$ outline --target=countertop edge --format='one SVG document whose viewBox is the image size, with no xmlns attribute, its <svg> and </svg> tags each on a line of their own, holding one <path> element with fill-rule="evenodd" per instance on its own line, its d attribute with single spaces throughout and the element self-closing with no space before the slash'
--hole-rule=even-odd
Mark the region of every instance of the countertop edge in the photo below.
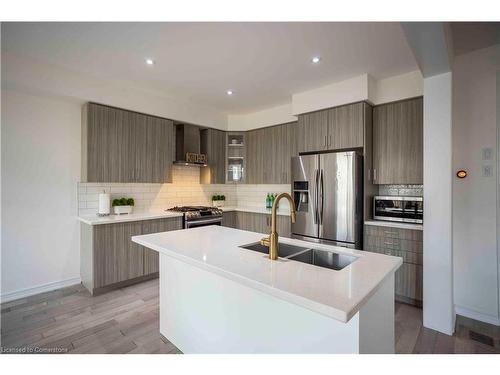
<svg viewBox="0 0 500 375">
<path fill-rule="evenodd" d="M 368 220 L 364 221 L 364 225 L 379 226 L 397 228 L 404 229 L 419 230 L 423 230 L 423 224 L 412 223 L 396 222 L 389 221 L 375 220 Z"/>
<path fill-rule="evenodd" d="M 173 213 L 152 213 L 134 214 L 134 216 L 128 216 L 128 214 L 122 215 L 112 215 L 105 217 L 91 216 L 77 216 L 77 220 L 81 222 L 92 226 L 126 222 L 130 222 L 150 220 L 159 219 L 181 217 L 184 215 L 181 213 Z"/>
<path fill-rule="evenodd" d="M 134 216 L 128 216 L 128 214 L 122 215 L 112 215 L 103 217 L 93 216 L 77 216 L 77 220 L 89 225 L 100 225 L 124 222 L 128 222 L 148 220 L 183 216 L 183 213 L 173 212 L 158 213 L 144 213 L 130 214 Z M 271 210 L 267 209 L 229 206 L 230 207 L 221 207 L 222 212 L 245 212 L 265 214 L 271 214 Z M 288 211 L 279 211 L 276 213 L 280 216 L 289 216 Z"/>
<path fill-rule="evenodd" d="M 297 305 L 314 312 L 339 321 L 346 324 L 351 318 L 357 314 L 366 303 L 379 289 L 385 280 L 397 270 L 403 263 L 401 257 L 398 262 L 372 289 L 367 295 L 363 298 L 349 311 L 340 310 L 335 308 L 286 291 L 270 287 L 260 282 L 197 260 L 181 255 L 178 253 L 142 240 L 138 238 L 140 236 L 132 236 L 132 241 L 138 244 L 149 248 L 168 256 L 191 265 L 198 268 L 212 272 L 220 276 L 257 290 L 290 303 Z"/>
</svg>

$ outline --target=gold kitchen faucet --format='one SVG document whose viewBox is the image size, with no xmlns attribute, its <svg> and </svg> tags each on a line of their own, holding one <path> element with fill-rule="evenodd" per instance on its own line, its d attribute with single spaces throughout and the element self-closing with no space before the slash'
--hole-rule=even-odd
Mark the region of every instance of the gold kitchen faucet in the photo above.
<svg viewBox="0 0 500 375">
<path fill-rule="evenodd" d="M 292 223 L 295 223 L 296 217 L 295 205 L 293 199 L 290 194 L 286 193 L 280 193 L 275 199 L 272 208 L 272 213 L 271 232 L 269 237 L 265 237 L 261 239 L 261 245 L 269 247 L 269 259 L 274 260 L 278 259 L 278 253 L 279 247 L 278 238 L 279 238 L 276 227 L 277 227 L 277 212 L 278 202 L 283 198 L 287 198 L 289 202 L 290 207 L 291 219 Z"/>
</svg>

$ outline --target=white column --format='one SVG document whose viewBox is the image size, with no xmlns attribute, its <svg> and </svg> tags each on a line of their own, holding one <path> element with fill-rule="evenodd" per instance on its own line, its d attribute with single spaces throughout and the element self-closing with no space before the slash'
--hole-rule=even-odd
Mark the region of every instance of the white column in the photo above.
<svg viewBox="0 0 500 375">
<path fill-rule="evenodd" d="M 423 320 L 424 326 L 450 335 L 454 332 L 455 315 L 453 301 L 452 223 L 452 74 L 450 72 L 429 77 L 424 79 L 424 212 L 423 301 Z"/>
</svg>

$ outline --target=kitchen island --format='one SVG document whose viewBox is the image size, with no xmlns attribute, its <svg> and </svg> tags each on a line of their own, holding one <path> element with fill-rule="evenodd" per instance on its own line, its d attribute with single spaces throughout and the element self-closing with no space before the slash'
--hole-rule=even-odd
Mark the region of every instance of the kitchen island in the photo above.
<svg viewBox="0 0 500 375">
<path fill-rule="evenodd" d="M 400 258 L 289 239 L 280 238 L 280 243 L 322 250 L 354 257 L 354 261 L 339 271 L 288 259 L 270 260 L 266 254 L 239 247 L 260 241 L 263 234 L 216 226 L 151 234 L 131 237 L 133 241 L 160 253 L 160 333 L 185 353 L 394 353 L 394 273 L 402 262 Z"/>
</svg>

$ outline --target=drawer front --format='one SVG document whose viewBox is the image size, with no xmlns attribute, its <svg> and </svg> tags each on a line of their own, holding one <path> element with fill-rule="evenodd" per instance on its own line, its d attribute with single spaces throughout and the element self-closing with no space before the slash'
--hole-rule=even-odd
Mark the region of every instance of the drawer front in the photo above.
<svg viewBox="0 0 500 375">
<path fill-rule="evenodd" d="M 395 295 L 401 297 L 406 301 L 416 301 L 417 304 L 422 301 L 423 279 L 423 254 L 422 231 L 372 226 L 365 225 L 364 250 L 376 253 L 400 257 L 403 259 L 403 263 L 399 269 L 395 272 Z"/>
<path fill-rule="evenodd" d="M 371 251 L 367 247 L 371 248 L 375 246 L 383 248 L 420 253 L 423 253 L 422 231 L 418 230 L 413 230 L 394 228 L 379 227 L 367 225 L 365 227 L 365 250 Z"/>
<path fill-rule="evenodd" d="M 422 231 L 419 230 L 405 229 L 389 227 L 379 227 L 379 236 L 390 238 L 407 240 L 418 241 L 422 241 Z"/>
</svg>

